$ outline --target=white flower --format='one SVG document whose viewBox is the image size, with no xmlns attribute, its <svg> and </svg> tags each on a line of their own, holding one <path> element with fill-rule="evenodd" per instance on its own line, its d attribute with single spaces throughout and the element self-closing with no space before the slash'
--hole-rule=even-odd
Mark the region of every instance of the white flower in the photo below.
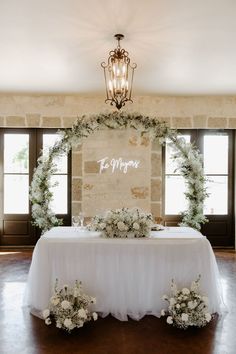
<svg viewBox="0 0 236 354">
<path fill-rule="evenodd" d="M 207 322 L 210 322 L 212 317 L 210 313 L 206 313 L 205 316 Z"/>
<path fill-rule="evenodd" d="M 169 300 L 170 306 L 171 306 L 175 305 L 176 301 L 174 298 L 170 298 Z"/>
<path fill-rule="evenodd" d="M 173 320 L 172 316 L 168 316 L 166 320 L 167 323 L 169 324 L 173 324 Z"/>
<path fill-rule="evenodd" d="M 163 308 L 161 311 L 161 316 L 165 316 L 165 310 Z"/>
<path fill-rule="evenodd" d="M 76 299 L 80 294 L 80 290 L 77 288 L 75 288 L 74 291 L 73 295 Z"/>
<path fill-rule="evenodd" d="M 190 287 L 191 291 L 192 291 L 196 292 L 198 289 L 198 283 L 195 281 L 193 281 L 191 285 L 191 289 Z"/>
<path fill-rule="evenodd" d="M 112 227 L 109 225 L 107 225 L 106 228 L 106 230 L 108 233 L 112 231 Z"/>
<path fill-rule="evenodd" d="M 48 325 L 50 325 L 52 323 L 50 319 L 51 318 L 46 318 L 45 320 L 45 324 Z"/>
<path fill-rule="evenodd" d="M 44 319 L 45 319 L 50 316 L 50 310 L 49 309 L 45 309 L 42 313 Z"/>
<path fill-rule="evenodd" d="M 118 229 L 121 231 L 125 231 L 126 226 L 125 225 L 122 221 L 119 221 L 117 224 Z"/>
<path fill-rule="evenodd" d="M 133 224 L 133 228 L 136 230 L 139 230 L 140 228 L 139 224 L 136 222 Z"/>
<path fill-rule="evenodd" d="M 166 294 L 162 296 L 163 301 L 164 300 L 168 300 L 168 296 Z"/>
<path fill-rule="evenodd" d="M 179 309 L 180 308 L 180 304 L 176 304 L 176 308 Z"/>
<path fill-rule="evenodd" d="M 187 288 L 183 288 L 182 290 L 182 294 L 187 295 L 191 294 L 190 293 L 190 290 Z"/>
<path fill-rule="evenodd" d="M 60 300 L 57 296 L 53 296 L 52 298 L 51 296 L 50 302 L 55 306 L 59 304 Z"/>
<path fill-rule="evenodd" d="M 171 286 L 171 290 L 174 295 L 178 294 L 177 293 L 177 287 L 175 283 L 172 283 Z"/>
<path fill-rule="evenodd" d="M 86 311 L 82 308 L 78 310 L 78 315 L 81 319 L 82 318 L 86 319 L 87 317 Z"/>
<path fill-rule="evenodd" d="M 95 297 L 91 297 L 91 303 L 96 304 L 96 298 Z"/>
<path fill-rule="evenodd" d="M 61 303 L 61 307 L 66 310 L 70 308 L 71 307 L 71 303 L 69 301 L 65 300 L 64 299 Z"/>
<path fill-rule="evenodd" d="M 102 230 L 106 228 L 106 224 L 105 223 L 102 223 L 101 222 L 100 227 Z"/>
<path fill-rule="evenodd" d="M 189 301 L 188 304 L 188 308 L 193 309 L 197 306 L 197 302 L 195 301 Z"/>
<path fill-rule="evenodd" d="M 59 328 L 63 327 L 62 326 L 62 325 L 58 320 L 56 323 L 56 327 Z"/>
<path fill-rule="evenodd" d="M 97 313 L 95 312 L 93 312 L 92 316 L 94 321 L 96 321 L 98 317 Z"/>
<path fill-rule="evenodd" d="M 70 329 L 72 325 L 72 320 L 70 318 L 66 318 L 64 321 L 64 325 L 65 327 Z"/>
<path fill-rule="evenodd" d="M 182 313 L 181 317 L 182 321 L 187 322 L 188 320 L 188 314 L 184 313 Z"/>
</svg>

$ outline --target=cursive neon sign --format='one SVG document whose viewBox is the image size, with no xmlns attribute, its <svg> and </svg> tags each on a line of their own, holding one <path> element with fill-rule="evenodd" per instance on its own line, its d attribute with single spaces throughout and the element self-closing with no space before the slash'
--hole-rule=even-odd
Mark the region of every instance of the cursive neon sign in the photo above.
<svg viewBox="0 0 236 354">
<path fill-rule="evenodd" d="M 117 159 L 113 158 L 109 159 L 108 157 L 105 157 L 100 160 L 97 161 L 97 163 L 101 165 L 100 166 L 99 172 L 100 174 L 104 171 L 110 169 L 113 174 L 117 169 L 125 174 L 128 172 L 128 169 L 133 168 L 137 169 L 139 167 L 140 163 L 140 161 L 138 160 L 125 160 L 121 157 L 120 157 Z"/>
</svg>

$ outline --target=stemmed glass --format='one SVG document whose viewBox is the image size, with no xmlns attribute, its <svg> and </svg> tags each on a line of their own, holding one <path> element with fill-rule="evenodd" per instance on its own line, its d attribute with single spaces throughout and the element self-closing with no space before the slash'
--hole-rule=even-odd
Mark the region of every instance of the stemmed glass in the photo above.
<svg viewBox="0 0 236 354">
<path fill-rule="evenodd" d="M 82 212 L 79 213 L 80 226 L 83 230 L 84 227 L 84 213 Z"/>
<path fill-rule="evenodd" d="M 78 228 L 80 219 L 79 218 L 78 216 L 72 216 L 72 223 L 74 227 Z"/>
</svg>

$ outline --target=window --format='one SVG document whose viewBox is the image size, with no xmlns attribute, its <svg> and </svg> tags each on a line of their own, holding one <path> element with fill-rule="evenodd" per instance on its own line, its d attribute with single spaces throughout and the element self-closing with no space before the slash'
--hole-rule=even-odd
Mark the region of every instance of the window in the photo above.
<svg viewBox="0 0 236 354">
<path fill-rule="evenodd" d="M 203 226 L 204 233 L 210 240 L 214 238 L 213 245 L 226 246 L 233 245 L 234 235 L 234 229 L 233 202 L 234 198 L 233 187 L 233 168 L 234 150 L 233 146 L 234 142 L 234 132 L 229 130 L 224 131 L 210 130 L 193 130 L 182 132 L 182 136 L 187 142 L 190 141 L 198 148 L 203 157 L 204 173 L 207 179 L 206 185 L 209 196 L 205 201 L 204 206 L 204 213 L 210 221 Z M 177 225 L 181 219 L 180 215 L 187 207 L 186 199 L 184 194 L 186 189 L 183 177 L 180 176 L 176 170 L 175 162 L 170 157 L 172 152 L 170 147 L 167 142 L 164 152 L 163 166 L 164 190 L 163 214 L 166 225 Z"/>
<path fill-rule="evenodd" d="M 29 202 L 29 188 L 33 175 L 33 171 L 37 164 L 37 160 L 43 147 L 44 154 L 48 153 L 49 146 L 53 146 L 58 137 L 56 129 L 21 129 L 1 128 L 0 133 L 0 212 L 2 223 L 0 223 L 0 245 L 26 245 L 35 244 L 41 233 L 41 231 L 32 226 L 31 219 L 31 206 Z M 70 178 L 71 162 L 70 163 L 71 155 L 67 156 L 61 156 L 56 163 L 58 169 L 51 179 L 52 184 L 58 183 L 51 190 L 53 194 L 52 209 L 59 218 L 63 218 L 63 223 L 70 226 L 71 198 Z"/>
<path fill-rule="evenodd" d="M 51 207 L 55 214 L 67 214 L 68 210 L 68 203 L 67 199 L 68 193 L 68 169 L 67 156 L 66 154 L 58 158 L 55 162 L 57 171 L 51 178 L 52 186 L 51 191 L 53 194 L 53 199 Z M 44 154 L 48 153 L 50 147 L 52 147 L 58 139 L 59 137 L 57 134 L 45 133 L 43 135 L 43 150 Z"/>
<path fill-rule="evenodd" d="M 229 136 L 226 134 L 204 134 L 203 154 L 204 158 L 204 172 L 208 180 L 207 185 L 209 196 L 205 201 L 204 210 L 204 214 L 222 215 L 226 215 L 228 212 L 228 160 L 229 140 Z"/>
<path fill-rule="evenodd" d="M 176 170 L 177 166 L 171 157 L 173 153 L 173 149 L 171 149 L 170 145 L 167 140 L 165 152 L 165 214 L 171 215 L 175 215 L 180 213 L 187 208 L 187 204 L 185 198 L 183 197 L 186 190 L 184 179 Z M 190 142 L 190 135 L 181 135 L 181 137 L 185 139 L 186 142 Z"/>
<path fill-rule="evenodd" d="M 4 199 L 3 206 L 4 214 L 29 214 L 29 202 L 28 198 L 29 192 L 29 134 L 15 134 L 5 133 L 4 136 L 4 168 L 3 166 L 4 174 Z"/>
</svg>

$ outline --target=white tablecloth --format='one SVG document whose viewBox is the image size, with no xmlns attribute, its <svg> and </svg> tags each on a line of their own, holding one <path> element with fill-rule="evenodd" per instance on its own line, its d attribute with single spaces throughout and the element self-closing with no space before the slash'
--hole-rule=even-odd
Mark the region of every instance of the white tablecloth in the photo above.
<svg viewBox="0 0 236 354">
<path fill-rule="evenodd" d="M 127 320 L 127 315 L 134 319 L 138 320 L 146 314 L 151 314 L 159 317 L 161 309 L 166 307 L 167 303 L 162 300 L 162 295 L 170 293 L 171 280 L 174 279 L 180 288 L 189 286 L 201 273 L 201 292 L 208 296 L 211 312 L 220 312 L 221 296 L 221 290 L 218 270 L 213 251 L 207 239 L 198 232 L 190 228 L 168 228 L 163 231 L 152 232 L 150 238 L 128 239 L 107 239 L 99 237 L 99 233 L 84 231 L 79 231 L 72 227 L 58 227 L 52 229 L 39 239 L 34 251 L 27 284 L 26 303 L 34 314 L 40 316 L 40 312 L 48 307 L 48 303 L 53 291 L 56 277 L 62 287 L 64 284 L 73 285 L 76 279 L 81 280 L 85 292 L 96 297 L 97 301 L 94 310 L 105 316 L 110 313 L 120 320 Z"/>
</svg>

